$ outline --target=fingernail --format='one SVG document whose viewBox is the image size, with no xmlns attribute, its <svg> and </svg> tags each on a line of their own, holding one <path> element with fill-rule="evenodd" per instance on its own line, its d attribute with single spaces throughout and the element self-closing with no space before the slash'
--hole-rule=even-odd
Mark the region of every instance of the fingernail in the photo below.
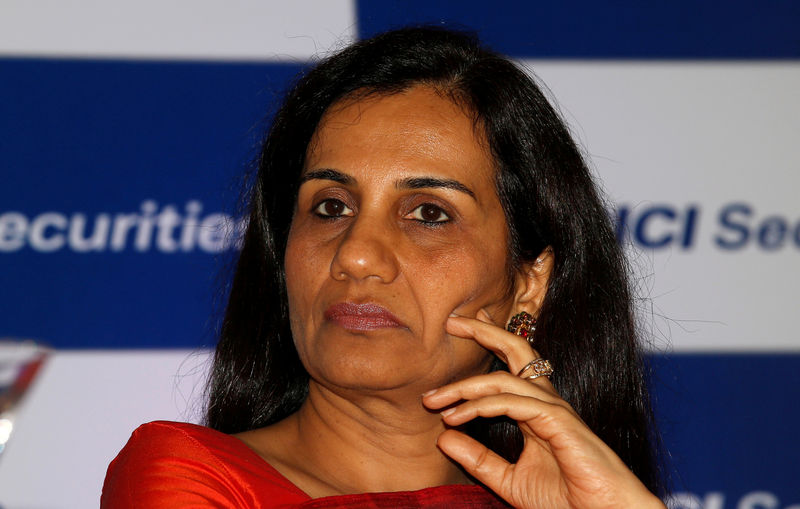
<svg viewBox="0 0 800 509">
<path fill-rule="evenodd" d="M 431 395 L 437 392 L 438 389 L 432 389 L 422 394 L 422 397 L 426 397 Z"/>
<path fill-rule="evenodd" d="M 450 408 L 440 412 L 440 414 L 442 417 L 446 417 L 454 413 L 457 409 L 458 408 Z"/>
<path fill-rule="evenodd" d="M 489 323 L 493 323 L 492 319 L 488 312 L 483 308 L 481 308 L 476 315 L 478 319 L 484 322 Z"/>
<path fill-rule="evenodd" d="M 451 317 L 460 317 L 460 315 L 459 315 L 454 312 L 453 312 L 448 316 Z"/>
</svg>

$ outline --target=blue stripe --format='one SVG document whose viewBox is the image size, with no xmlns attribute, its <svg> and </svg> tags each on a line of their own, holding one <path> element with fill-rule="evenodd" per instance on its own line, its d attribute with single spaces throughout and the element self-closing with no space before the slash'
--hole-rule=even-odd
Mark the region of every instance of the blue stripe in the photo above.
<svg viewBox="0 0 800 509">
<path fill-rule="evenodd" d="M 89 218 L 83 231 L 95 232 L 94 219 L 103 213 L 111 217 L 139 212 L 143 201 L 152 200 L 160 206 L 173 205 L 181 213 L 189 201 L 199 201 L 205 214 L 232 211 L 237 200 L 241 175 L 262 134 L 273 103 L 300 68 L 295 64 L 225 64 L 56 60 L 0 59 L 0 171 L 7 185 L 0 185 L 0 216 L 13 211 L 30 219 L 52 212 L 69 219 L 79 212 Z M 0 254 L 0 336 L 31 337 L 59 348 L 160 348 L 193 347 L 213 343 L 214 300 L 225 286 L 216 275 L 225 267 L 230 252 L 216 255 L 196 247 L 186 252 L 165 253 L 152 248 L 143 253 L 131 247 L 133 234 L 128 233 L 125 248 L 117 251 L 107 247 L 97 252 L 78 252 L 66 248 L 44 253 L 27 247 Z M 3 230 L 5 244 L 13 234 Z"/>
<path fill-rule="evenodd" d="M 677 490 L 703 494 L 714 491 L 721 491 L 726 497 L 725 507 L 738 507 L 734 502 L 749 492 L 766 490 L 781 499 L 780 508 L 800 502 L 800 486 L 797 482 L 797 453 L 800 449 L 800 434 L 796 431 L 800 418 L 800 358 L 799 354 L 683 355 L 651 356 L 655 375 L 653 380 L 655 404 L 665 444 L 668 450 L 673 484 Z"/>
<path fill-rule="evenodd" d="M 502 53 L 521 58 L 616 59 L 792 59 L 800 57 L 800 2 L 789 0 L 758 2 L 754 0 L 732 0 L 727 2 L 680 0 L 669 2 L 645 2 L 633 0 L 610 2 L 595 2 L 590 0 L 559 2 L 535 2 L 462 0 L 458 2 L 435 0 L 394 0 L 377 2 L 360 0 L 358 4 L 358 24 L 361 37 L 366 37 L 389 28 L 412 24 L 426 23 L 476 30 L 485 42 Z"/>
</svg>

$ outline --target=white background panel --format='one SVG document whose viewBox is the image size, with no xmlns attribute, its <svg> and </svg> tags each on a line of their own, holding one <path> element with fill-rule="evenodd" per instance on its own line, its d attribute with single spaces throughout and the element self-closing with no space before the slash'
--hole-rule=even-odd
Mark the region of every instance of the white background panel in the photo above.
<svg viewBox="0 0 800 509">
<path fill-rule="evenodd" d="M 561 63 L 533 61 L 525 63 L 548 85 L 575 134 L 580 138 L 607 193 L 615 204 L 632 207 L 634 217 L 654 205 L 669 205 L 679 214 L 675 222 L 654 218 L 646 229 L 652 237 L 681 232 L 681 215 L 692 205 L 699 211 L 693 243 L 687 250 L 676 242 L 664 248 L 646 249 L 634 245 L 631 254 L 638 275 L 644 320 L 655 329 L 658 349 L 671 347 L 678 351 L 798 351 L 796 288 L 800 287 L 800 251 L 800 206 L 796 195 L 800 184 L 800 144 L 800 64 L 790 62 L 758 63 L 652 63 L 646 62 L 610 63 L 579 62 Z M 720 223 L 719 214 L 728 204 L 743 203 L 752 209 L 751 217 L 733 214 L 730 218 L 750 232 L 750 240 L 738 249 L 724 249 L 716 245 L 717 236 L 732 243 L 742 235 Z M 770 250 L 758 242 L 758 230 L 769 217 L 780 217 L 788 226 L 783 242 Z"/>
<path fill-rule="evenodd" d="M 274 60 L 304 60 L 322 50 L 341 46 L 354 39 L 356 31 L 354 2 L 350 0 L 296 0 L 289 2 L 250 0 L 230 0 L 223 2 L 208 0 L 140 0 L 136 2 L 120 0 L 5 0 L 0 3 L 0 54 L 88 57 L 223 59 Z"/>
<path fill-rule="evenodd" d="M 174 420 L 198 422 L 202 414 L 202 394 L 209 352 L 176 350 L 172 351 L 129 351 L 113 352 L 89 351 L 56 352 L 48 361 L 20 408 L 8 446 L 0 458 L 0 508 L 5 509 L 68 509 L 97 507 L 107 465 L 127 441 L 132 431 L 142 423 L 154 420 Z"/>
</svg>

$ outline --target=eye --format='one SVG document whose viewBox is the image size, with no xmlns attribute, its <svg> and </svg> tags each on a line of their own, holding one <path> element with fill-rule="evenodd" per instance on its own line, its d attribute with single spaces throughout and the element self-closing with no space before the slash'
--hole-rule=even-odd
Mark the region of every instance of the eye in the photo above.
<svg viewBox="0 0 800 509">
<path fill-rule="evenodd" d="M 321 202 L 314 208 L 313 212 L 319 216 L 327 218 L 332 218 L 344 216 L 352 216 L 354 212 L 341 201 L 336 199 L 326 199 Z"/>
<path fill-rule="evenodd" d="M 450 218 L 441 207 L 429 203 L 425 203 L 417 207 L 409 214 L 405 217 L 426 223 L 444 223 L 450 221 Z"/>
</svg>

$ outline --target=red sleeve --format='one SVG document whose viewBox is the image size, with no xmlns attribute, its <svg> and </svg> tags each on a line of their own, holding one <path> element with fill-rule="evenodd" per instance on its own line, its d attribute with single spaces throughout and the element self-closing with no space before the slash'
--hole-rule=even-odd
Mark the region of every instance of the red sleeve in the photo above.
<svg viewBox="0 0 800 509">
<path fill-rule="evenodd" d="M 192 508 L 223 508 L 262 507 L 264 486 L 253 486 L 253 471 L 269 467 L 237 439 L 200 426 L 179 423 L 153 422 L 139 427 L 119 454 L 109 466 L 103 488 L 100 508 L 126 509 L 147 507 L 155 509 Z M 270 489 L 274 495 L 272 502 L 281 502 L 284 497 Z M 267 484 L 279 483 L 286 481 L 278 478 Z M 289 492 L 298 490 L 289 484 Z M 263 475 L 254 478 L 264 481 Z"/>
</svg>

